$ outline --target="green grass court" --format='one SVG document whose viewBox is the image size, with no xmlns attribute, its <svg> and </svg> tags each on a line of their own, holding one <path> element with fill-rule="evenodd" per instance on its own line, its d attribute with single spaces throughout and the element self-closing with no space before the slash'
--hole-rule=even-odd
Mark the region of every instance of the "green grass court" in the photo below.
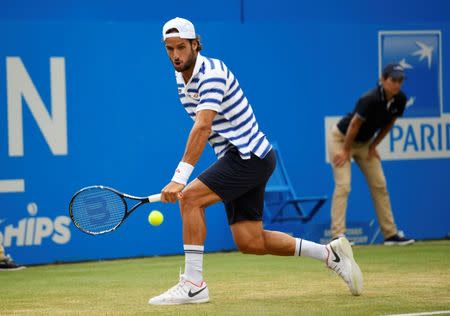
<svg viewBox="0 0 450 316">
<path fill-rule="evenodd" d="M 355 256 L 364 274 L 364 294 L 359 297 L 351 296 L 344 282 L 319 262 L 306 258 L 243 255 L 239 253 L 215 253 L 205 255 L 205 277 L 209 287 L 211 302 L 199 305 L 154 307 L 147 304 L 149 298 L 166 290 L 177 282 L 180 266 L 185 265 L 183 256 L 158 257 L 72 264 L 51 265 L 30 267 L 22 271 L 1 273 L 0 315 L 189 315 L 374 315 L 382 315 L 450 310 L 450 240 L 441 241 L 419 242 L 414 245 L 404 247 L 364 246 L 354 247 Z"/>
</svg>

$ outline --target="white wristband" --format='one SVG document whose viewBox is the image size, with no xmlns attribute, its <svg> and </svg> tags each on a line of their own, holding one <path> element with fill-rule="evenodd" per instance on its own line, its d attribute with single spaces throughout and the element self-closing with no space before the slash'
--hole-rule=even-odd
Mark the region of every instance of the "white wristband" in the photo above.
<svg viewBox="0 0 450 316">
<path fill-rule="evenodd" d="M 175 171 L 172 181 L 185 185 L 186 185 L 192 172 L 194 168 L 193 166 L 185 162 L 181 161 L 178 165 L 177 169 Z"/>
</svg>

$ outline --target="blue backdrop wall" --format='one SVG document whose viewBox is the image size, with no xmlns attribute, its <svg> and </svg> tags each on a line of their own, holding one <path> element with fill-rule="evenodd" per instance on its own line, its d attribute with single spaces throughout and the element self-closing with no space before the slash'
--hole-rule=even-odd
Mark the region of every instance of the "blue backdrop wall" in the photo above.
<svg viewBox="0 0 450 316">
<path fill-rule="evenodd" d="M 441 101 L 434 135 L 442 134 L 440 146 L 420 145 L 420 134 L 408 136 L 408 126 L 400 124 L 397 130 L 404 132 L 404 152 L 414 148 L 414 141 L 421 152 L 404 157 L 395 151 L 385 152 L 388 159 L 383 162 L 397 224 L 410 236 L 422 239 L 446 237 L 450 230 L 449 202 L 450 180 L 449 104 L 446 99 L 450 87 L 447 45 L 450 41 L 450 5 L 445 1 L 378 1 L 372 4 L 354 0 L 337 3 L 325 0 L 306 4 L 293 1 L 191 1 L 187 7 L 184 1 L 175 1 L 170 5 L 141 1 L 80 1 L 72 3 L 46 0 L 38 3 L 30 1 L 1 1 L 0 6 L 0 163 L 0 243 L 20 262 L 26 264 L 182 253 L 181 223 L 178 207 L 174 205 L 149 206 L 139 210 L 115 233 L 94 238 L 77 231 L 68 217 L 68 203 L 73 193 L 85 185 L 104 184 L 135 195 L 145 195 L 157 192 L 169 181 L 180 158 L 192 123 L 178 100 L 173 70 L 161 41 L 161 27 L 166 20 L 180 15 L 192 20 L 203 40 L 205 55 L 222 59 L 237 76 L 255 112 L 261 126 L 270 139 L 278 143 L 294 187 L 301 195 L 332 194 L 333 184 L 330 165 L 326 162 L 325 133 L 325 118 L 340 116 L 351 110 L 358 97 L 376 84 L 380 65 L 380 32 L 408 31 L 417 34 L 430 32 L 439 36 L 439 50 L 435 49 L 433 55 L 440 86 L 437 90 Z M 215 251 L 235 249 L 222 205 L 207 209 L 208 234 L 205 250 Z M 370 195 L 360 172 L 354 167 L 348 217 L 353 222 L 371 222 L 375 217 Z M 306 226 L 296 223 L 299 231 L 318 241 L 322 235 L 311 234 L 312 229 L 329 226 L 331 205 L 328 201 L 315 219 Z M 164 211 L 165 221 L 159 228 L 151 227 L 145 218 L 154 206 Z M 208 147 L 194 173 L 198 174 L 216 159 Z M 420 117 L 414 117 L 405 123 L 421 121 Z"/>
</svg>

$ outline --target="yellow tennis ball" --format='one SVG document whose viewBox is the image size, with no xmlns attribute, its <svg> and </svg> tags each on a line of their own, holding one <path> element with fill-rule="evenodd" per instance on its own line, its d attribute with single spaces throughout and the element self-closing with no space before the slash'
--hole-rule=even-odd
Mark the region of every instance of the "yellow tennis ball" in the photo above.
<svg viewBox="0 0 450 316">
<path fill-rule="evenodd" d="M 155 210 L 151 211 L 148 217 L 148 220 L 150 224 L 154 226 L 158 226 L 163 222 L 164 218 L 163 214 L 159 211 L 158 210 Z"/>
</svg>

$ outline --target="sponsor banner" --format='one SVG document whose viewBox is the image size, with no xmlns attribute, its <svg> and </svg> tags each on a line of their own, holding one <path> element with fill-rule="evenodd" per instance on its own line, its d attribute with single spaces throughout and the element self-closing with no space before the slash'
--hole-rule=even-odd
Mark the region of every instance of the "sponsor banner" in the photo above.
<svg viewBox="0 0 450 316">
<path fill-rule="evenodd" d="M 390 132 L 380 144 L 377 148 L 383 160 L 429 159 L 440 158 L 450 158 L 450 117 L 440 117 L 438 118 L 412 118 L 398 119 Z M 328 131 L 339 121 L 341 117 L 325 117 L 325 123 L 326 139 L 328 136 Z M 327 142 L 325 139 L 326 155 L 325 160 L 329 163 Z"/>
<path fill-rule="evenodd" d="M 38 213 L 38 205 L 32 202 L 27 205 L 27 210 L 28 216 L 19 219 L 19 220 L 12 222 L 6 218 L 0 218 L 0 243 L 5 247 L 39 246 L 46 242 L 62 245 L 70 242 L 71 236 L 71 231 L 69 227 L 71 222 L 70 217 L 62 215 L 53 217 L 39 216 Z"/>
</svg>

